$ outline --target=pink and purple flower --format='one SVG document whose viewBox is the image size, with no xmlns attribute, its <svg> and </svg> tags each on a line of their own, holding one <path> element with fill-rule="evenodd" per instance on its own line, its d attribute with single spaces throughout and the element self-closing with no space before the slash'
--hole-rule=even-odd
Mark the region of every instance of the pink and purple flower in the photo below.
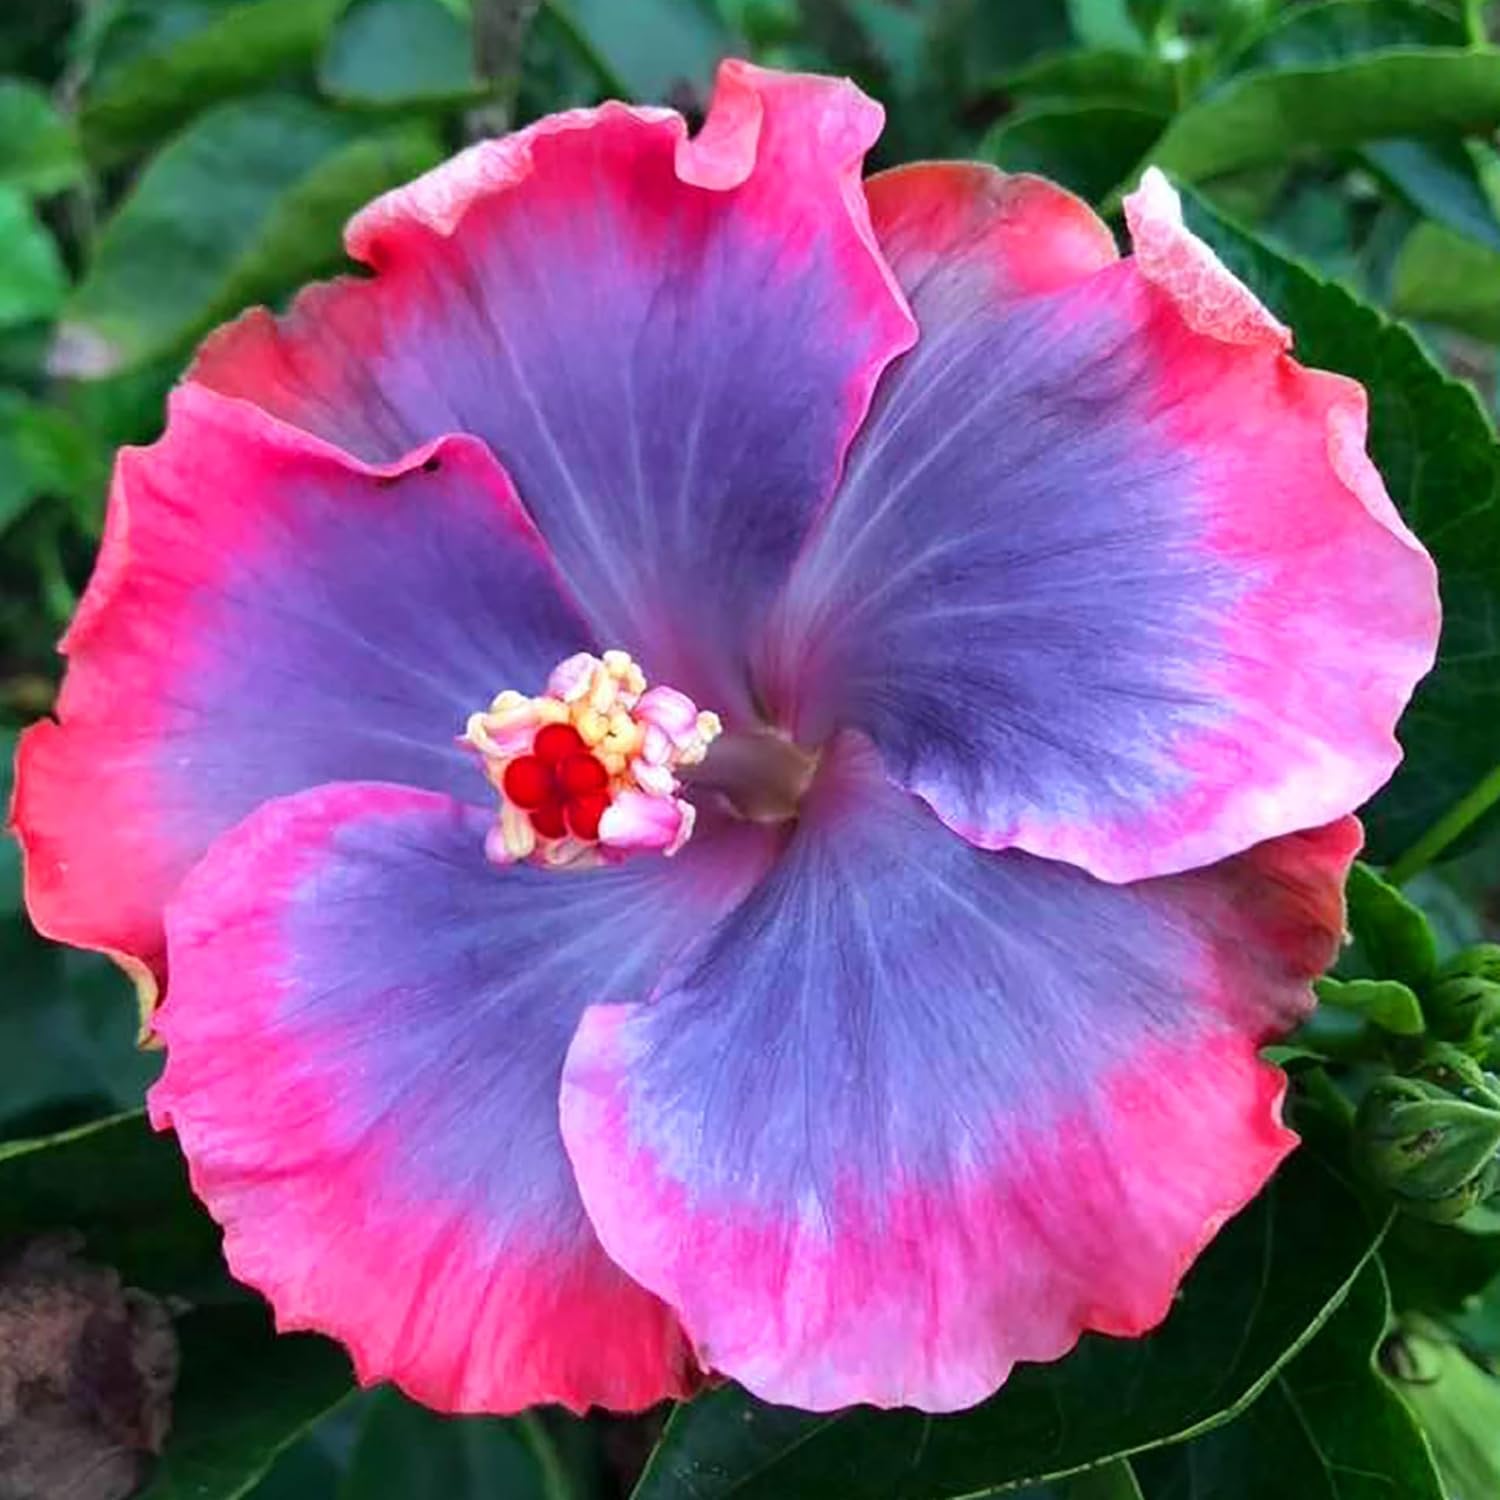
<svg viewBox="0 0 1500 1500">
<path fill-rule="evenodd" d="M 309 289 L 281 320 L 255 311 L 213 337 L 176 393 L 161 442 L 120 456 L 98 570 L 64 645 L 71 662 L 56 716 L 25 736 L 15 810 L 35 921 L 57 938 L 114 953 L 165 1003 L 151 1021 L 169 1052 L 152 1115 L 176 1131 L 236 1273 L 270 1297 L 282 1326 L 332 1332 L 368 1379 L 390 1378 L 441 1409 L 503 1411 L 542 1401 L 638 1409 L 722 1371 L 766 1398 L 819 1410 L 857 1401 L 954 1410 L 994 1392 L 1015 1361 L 1056 1359 L 1087 1329 L 1135 1335 L 1161 1320 L 1190 1261 L 1295 1143 L 1278 1116 L 1285 1082 L 1257 1050 L 1301 1018 L 1342 931 L 1341 882 L 1361 838 L 1351 814 L 1396 765 L 1395 721 L 1435 650 L 1435 575 L 1366 457 L 1364 392 L 1289 358 L 1290 335 L 1183 226 L 1173 191 L 1154 173 L 1127 203 L 1131 258 L 1083 203 L 1045 182 L 966 164 L 923 164 L 860 179 L 882 112 L 850 84 L 728 64 L 697 136 L 671 111 L 605 104 L 475 147 L 356 217 L 347 247 L 373 274 Z"/>
</svg>

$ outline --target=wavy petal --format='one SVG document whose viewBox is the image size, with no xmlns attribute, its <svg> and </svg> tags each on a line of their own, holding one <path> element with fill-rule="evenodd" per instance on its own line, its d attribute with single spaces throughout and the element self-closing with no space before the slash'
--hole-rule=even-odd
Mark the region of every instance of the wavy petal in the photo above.
<svg viewBox="0 0 1500 1500">
<path fill-rule="evenodd" d="M 1439 612 L 1432 561 L 1402 524 L 1364 450 L 1366 397 L 1353 381 L 1300 367 L 1283 352 L 1288 334 L 1182 225 L 1170 187 L 1157 178 L 1127 206 L 1138 247 L 1134 260 L 1112 264 L 1086 209 L 1056 188 L 991 172 L 934 167 L 885 174 L 868 185 L 874 221 L 917 314 L 923 337 L 884 380 L 837 497 L 799 561 L 766 651 L 764 695 L 812 741 L 839 723 L 860 725 L 879 745 L 889 772 L 973 842 L 1064 859 L 1115 882 L 1202 866 L 1265 839 L 1347 814 L 1382 784 L 1400 758 L 1392 728 L 1435 651 Z"/>
<path fill-rule="evenodd" d="M 1278 1120 L 1285 1078 L 1256 1057 L 1259 1044 L 1295 1023 L 1311 1005 L 1310 981 L 1334 955 L 1342 928 L 1342 880 L 1360 840 L 1355 820 L 1268 843 L 1214 868 L 1120 888 L 1026 853 L 976 850 L 884 778 L 871 749 L 843 746 L 824 767 L 787 854 L 700 954 L 668 980 L 651 1004 L 591 1007 L 567 1056 L 562 1095 L 563 1132 L 587 1209 L 609 1254 L 677 1309 L 701 1359 L 769 1400 L 820 1410 L 859 1401 L 949 1411 L 987 1397 L 1018 1360 L 1054 1360 L 1086 1329 L 1137 1335 L 1160 1321 L 1186 1268 L 1219 1226 L 1255 1193 L 1296 1140 Z"/>
<path fill-rule="evenodd" d="M 55 938 L 124 955 L 161 973 L 161 911 L 174 886 L 214 838 L 266 799 L 332 780 L 377 777 L 489 801 L 482 774 L 456 743 L 467 715 L 507 685 L 539 689 L 556 660 L 590 644 L 504 474 L 479 442 L 444 439 L 383 468 L 362 464 L 239 403 L 195 387 L 174 396 L 167 436 L 154 447 L 122 454 L 96 573 L 63 646 L 71 661 L 54 722 L 39 723 L 22 739 L 13 819 L 26 854 L 27 902 L 36 925 Z"/>
<path fill-rule="evenodd" d="M 671 956 L 696 942 L 759 870 L 764 854 L 753 830 L 709 831 L 680 856 L 569 876 L 484 860 L 485 817 L 437 794 L 378 784 L 341 784 L 268 804 L 216 844 L 173 899 L 168 918 L 172 990 L 159 1015 L 168 1064 L 150 1099 L 154 1121 L 177 1131 L 198 1193 L 222 1225 L 231 1269 L 270 1298 L 282 1328 L 318 1328 L 349 1345 L 362 1381 L 394 1379 L 418 1399 L 445 1411 L 511 1411 L 541 1401 L 635 1409 L 691 1391 L 696 1372 L 671 1313 L 603 1255 L 584 1215 L 558 1134 L 556 1097 L 562 1058 L 585 1002 L 644 997 Z"/>
<path fill-rule="evenodd" d="M 784 74 L 726 62 L 704 130 L 692 141 L 675 113 L 612 105 L 555 116 L 506 139 L 483 143 L 368 209 L 350 225 L 349 251 L 374 266 L 375 278 L 313 289 L 282 324 L 255 312 L 208 342 L 192 378 L 241 397 L 369 458 L 385 458 L 444 431 L 482 436 L 502 459 L 602 640 L 631 649 L 648 671 L 729 716 L 747 716 L 744 625 L 779 586 L 812 512 L 828 495 L 881 368 L 915 336 L 905 305 L 874 245 L 859 181 L 860 161 L 882 124 L 882 111 L 848 82 Z"/>
</svg>

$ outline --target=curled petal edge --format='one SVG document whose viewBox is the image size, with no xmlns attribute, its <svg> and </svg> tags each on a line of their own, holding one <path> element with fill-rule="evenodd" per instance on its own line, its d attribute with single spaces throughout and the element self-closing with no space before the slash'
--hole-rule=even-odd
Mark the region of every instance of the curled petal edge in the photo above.
<svg viewBox="0 0 1500 1500">
<path fill-rule="evenodd" d="M 1179 196 L 1159 168 L 1146 170 L 1138 189 L 1123 200 L 1134 259 L 1140 274 L 1169 297 L 1190 329 L 1199 334 L 1225 343 L 1267 347 L 1288 354 L 1293 346 L 1293 331 L 1279 321 L 1185 224 Z M 1327 409 L 1328 451 L 1331 468 L 1347 490 L 1359 500 L 1369 514 L 1414 551 L 1426 555 L 1426 550 L 1402 520 L 1367 452 L 1368 396 L 1359 381 L 1332 372 L 1298 367 L 1304 379 L 1330 397 Z M 1433 569 L 1433 655 L 1436 649 L 1436 573 Z"/>
<path fill-rule="evenodd" d="M 611 120 L 630 119 L 649 127 L 666 127 L 675 137 L 675 167 L 681 182 L 709 191 L 730 192 L 748 181 L 756 167 L 765 118 L 765 95 L 773 89 L 816 91 L 822 95 L 816 117 L 817 145 L 833 156 L 850 222 L 908 325 L 907 347 L 917 338 L 902 290 L 878 246 L 860 176 L 863 157 L 884 126 L 884 109 L 849 81 L 765 69 L 737 58 L 721 62 L 709 114 L 696 136 L 676 110 L 609 101 L 596 107 L 562 111 L 504 137 L 477 142 L 415 180 L 381 195 L 354 216 L 345 229 L 345 248 L 350 257 L 376 270 L 400 256 L 404 237 L 413 232 L 452 237 L 475 202 L 508 192 L 532 175 L 536 142 L 545 137 L 592 129 Z M 247 337 L 276 335 L 276 319 L 268 309 L 256 306 L 206 338 L 188 373 L 210 379 L 218 357 L 239 347 Z M 320 301 L 357 281 L 347 277 L 307 287 L 293 300 L 289 320 L 315 319 Z"/>
</svg>

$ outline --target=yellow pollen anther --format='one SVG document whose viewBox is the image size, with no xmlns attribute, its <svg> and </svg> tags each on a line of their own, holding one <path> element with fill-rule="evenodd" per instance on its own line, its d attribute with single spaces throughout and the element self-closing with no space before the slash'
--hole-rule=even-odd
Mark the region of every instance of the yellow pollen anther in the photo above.
<svg viewBox="0 0 1500 1500">
<path fill-rule="evenodd" d="M 685 695 L 667 687 L 650 688 L 640 667 L 624 651 L 610 650 L 598 657 L 582 652 L 557 664 L 540 696 L 529 697 L 511 688 L 496 695 L 487 711 L 469 715 L 462 739 L 482 756 L 484 773 L 501 797 L 498 817 L 485 845 L 491 859 L 501 864 L 525 860 L 554 868 L 604 863 L 635 849 L 674 854 L 690 837 L 696 809 L 681 796 L 676 768 L 699 764 L 722 729 L 717 714 L 699 710 Z"/>
<path fill-rule="evenodd" d="M 574 716 L 573 722 L 578 732 L 586 743 L 591 746 L 598 745 L 605 737 L 608 732 L 608 722 L 600 712 L 592 706 L 591 700 L 589 705 Z"/>
</svg>

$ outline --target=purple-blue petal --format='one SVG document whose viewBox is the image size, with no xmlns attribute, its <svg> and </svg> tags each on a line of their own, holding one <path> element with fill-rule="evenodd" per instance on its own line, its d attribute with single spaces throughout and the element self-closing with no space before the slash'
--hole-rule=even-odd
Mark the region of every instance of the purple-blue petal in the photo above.
<svg viewBox="0 0 1500 1500">
<path fill-rule="evenodd" d="M 366 457 L 383 458 L 443 431 L 482 436 L 505 464 L 601 641 L 633 652 L 648 673 L 733 719 L 749 716 L 746 660 L 750 627 L 777 590 L 814 510 L 827 498 L 881 366 L 912 337 L 909 318 L 874 247 L 857 185 L 860 160 L 879 129 L 880 111 L 847 83 L 776 75 L 729 63 L 700 140 L 687 144 L 678 116 L 615 106 L 552 118 L 501 142 L 486 142 L 367 212 L 353 227 L 350 248 L 375 264 L 375 278 L 313 290 L 282 325 L 254 315 L 210 343 L 193 376 L 251 400 Z"/>
<path fill-rule="evenodd" d="M 367 782 L 323 787 L 266 805 L 212 848 L 175 897 L 167 917 L 172 988 L 158 1020 L 169 1060 L 150 1101 L 155 1119 L 177 1130 L 198 1192 L 226 1229 L 226 1250 L 234 1272 L 269 1295 L 283 1326 L 322 1328 L 348 1343 L 364 1380 L 393 1378 L 441 1410 L 512 1410 L 546 1400 L 636 1408 L 691 1390 L 692 1366 L 669 1312 L 611 1265 L 598 1246 L 580 1203 L 559 1135 L 557 1092 L 563 1058 L 582 1008 L 595 998 L 644 999 L 671 958 L 697 942 L 754 877 L 765 856 L 756 830 L 710 828 L 675 860 L 649 859 L 579 874 L 489 865 L 483 853 L 486 816 L 434 794 Z"/>
<path fill-rule="evenodd" d="M 811 741 L 851 723 L 876 740 L 889 772 L 974 842 L 1062 858 L 1116 882 L 1187 869 L 1351 811 L 1384 781 L 1399 755 L 1392 726 L 1433 651 L 1437 614 L 1431 562 L 1399 521 L 1364 450 L 1364 393 L 1350 381 L 1298 367 L 1284 352 L 1286 334 L 1182 226 L 1171 196 L 1131 210 L 1144 249 L 1132 260 L 1102 263 L 1082 205 L 1047 183 L 939 163 L 887 173 L 867 185 L 876 226 L 922 329 L 918 345 L 886 373 L 837 495 L 797 564 L 762 660 L 762 694 Z"/>
<path fill-rule="evenodd" d="M 610 1255 L 679 1310 L 702 1358 L 774 1401 L 822 1409 L 857 1401 L 951 1409 L 988 1395 L 1015 1360 L 1056 1358 L 1085 1327 L 1138 1332 L 1163 1316 L 1182 1269 L 1218 1224 L 1257 1188 L 1292 1141 L 1276 1117 L 1283 1080 L 1257 1060 L 1257 1044 L 1306 1012 L 1310 980 L 1335 952 L 1341 926 L 1341 880 L 1359 840 L 1353 823 L 1274 843 L 1212 870 L 1119 888 L 1029 854 L 977 850 L 885 778 L 871 749 L 842 743 L 825 763 L 788 849 L 764 881 L 648 1006 L 598 1007 L 586 1016 L 564 1072 L 563 1127 L 587 1208 Z"/>
<path fill-rule="evenodd" d="M 37 725 L 24 745 L 16 818 L 27 852 L 28 893 L 34 918 L 57 937 L 132 955 L 160 970 L 160 911 L 179 879 L 214 839 L 267 799 L 333 780 L 373 777 L 444 792 L 488 806 L 492 798 L 475 757 L 457 744 L 467 717 L 507 686 L 533 690 L 560 659 L 592 644 L 500 468 L 474 439 L 448 439 L 383 472 L 369 468 L 239 402 L 187 386 L 175 396 L 167 435 L 157 446 L 122 457 L 101 562 L 67 641 L 70 667 L 54 723 Z"/>
</svg>

